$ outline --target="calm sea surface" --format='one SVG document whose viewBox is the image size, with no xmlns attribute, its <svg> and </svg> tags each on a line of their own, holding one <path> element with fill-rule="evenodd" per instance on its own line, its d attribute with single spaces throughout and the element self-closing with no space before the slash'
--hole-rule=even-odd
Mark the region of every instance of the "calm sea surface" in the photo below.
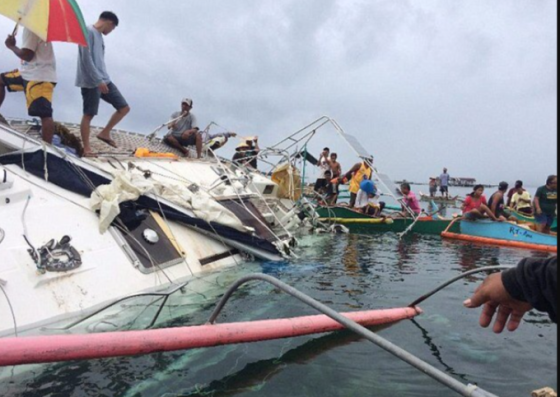
<svg viewBox="0 0 560 397">
<path fill-rule="evenodd" d="M 368 396 L 390 397 L 451 396 L 455 394 L 426 376 L 377 347 L 348 333 L 339 333 L 278 341 L 153 355 L 1 370 L 0 396 L 125 396 L 129 397 L 226 396 L 262 396 L 266 397 L 305 396 L 329 397 Z M 302 239 L 301 258 L 293 263 L 275 264 L 249 263 L 197 280 L 188 286 L 188 296 L 174 296 L 164 312 L 165 317 L 157 325 L 162 327 L 205 323 L 218 296 L 237 278 L 249 273 L 260 272 L 274 276 L 341 312 L 405 306 L 434 287 L 466 270 L 492 265 L 514 265 L 523 258 L 538 253 L 442 241 L 439 237 L 410 236 L 401 241 L 393 234 L 380 235 L 335 235 L 310 236 Z M 469 311 L 462 307 L 462 301 L 469 297 L 483 278 L 479 276 L 459 282 L 423 304 L 424 314 L 413 321 L 406 321 L 383 330 L 379 334 L 464 383 L 475 383 L 499 396 L 530 396 L 530 391 L 546 386 L 557 388 L 557 328 L 542 314 L 530 313 L 518 332 L 496 335 L 478 326 L 479 311 Z M 234 296 L 219 321 L 229 322 L 315 314 L 311 309 L 267 285 L 257 283 L 247 286 Z M 143 313 L 139 321 L 148 319 L 150 313 Z"/>
</svg>

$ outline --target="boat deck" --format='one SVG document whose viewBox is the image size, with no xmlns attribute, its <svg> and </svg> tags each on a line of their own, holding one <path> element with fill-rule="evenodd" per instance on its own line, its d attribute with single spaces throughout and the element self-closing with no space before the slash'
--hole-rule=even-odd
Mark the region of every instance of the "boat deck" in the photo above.
<svg viewBox="0 0 560 397">
<path fill-rule="evenodd" d="M 160 138 L 148 139 L 146 135 L 117 129 L 112 131 L 112 138 L 117 144 L 119 148 L 114 148 L 95 138 L 102 130 L 102 128 L 91 126 L 91 144 L 93 152 L 102 157 L 121 156 L 133 156 L 138 148 L 146 148 L 155 153 L 172 153 L 180 157 L 182 156 L 181 152 L 167 145 Z M 8 123 L 11 128 L 17 131 L 28 135 L 35 139 L 41 139 L 41 129 L 39 121 L 35 120 L 8 119 Z M 57 123 L 64 127 L 66 131 L 75 137 L 81 143 L 80 125 L 71 123 Z"/>
</svg>

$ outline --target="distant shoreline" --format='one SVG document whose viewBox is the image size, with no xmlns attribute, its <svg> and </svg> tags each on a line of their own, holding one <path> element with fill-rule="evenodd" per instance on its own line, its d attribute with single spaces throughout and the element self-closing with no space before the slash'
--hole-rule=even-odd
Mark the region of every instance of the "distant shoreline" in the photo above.
<svg viewBox="0 0 560 397">
<path fill-rule="evenodd" d="M 396 184 L 399 185 L 405 182 L 410 184 L 413 186 L 429 186 L 429 183 L 420 183 L 408 181 L 404 180 L 405 181 L 395 181 Z M 480 184 L 486 188 L 496 188 L 500 185 L 496 184 Z M 476 185 L 450 185 L 450 187 L 454 187 L 471 188 L 475 186 Z"/>
</svg>

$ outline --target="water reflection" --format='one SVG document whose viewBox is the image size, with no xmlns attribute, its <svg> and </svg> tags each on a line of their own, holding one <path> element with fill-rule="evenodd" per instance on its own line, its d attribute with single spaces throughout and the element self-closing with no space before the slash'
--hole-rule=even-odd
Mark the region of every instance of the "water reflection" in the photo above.
<svg viewBox="0 0 560 397">
<path fill-rule="evenodd" d="M 164 397 L 199 397 L 212 395 L 215 396 L 232 396 L 247 391 L 253 391 L 257 390 L 278 375 L 290 365 L 304 365 L 310 363 L 326 352 L 360 341 L 361 338 L 349 332 L 343 331 L 315 339 L 305 343 L 298 347 L 291 350 L 279 357 L 250 363 L 240 370 L 221 379 L 212 381 L 207 385 L 197 385 L 195 388 L 177 393 L 166 393 Z M 373 331 L 378 331 L 382 328 L 378 328 Z"/>
<path fill-rule="evenodd" d="M 450 365 L 445 362 L 439 348 L 434 342 L 428 331 L 424 328 L 414 319 L 410 320 L 420 331 L 425 344 L 427 345 L 430 350 L 432 354 L 443 367 L 446 372 L 461 379 L 466 383 L 474 383 L 468 379 L 466 375 L 461 373 L 456 372 Z"/>
<path fill-rule="evenodd" d="M 403 273 L 415 273 L 417 265 L 416 257 L 419 253 L 420 247 L 419 243 L 422 237 L 417 234 L 410 234 L 402 239 L 398 240 L 396 249 L 397 255 L 397 268 Z"/>
<path fill-rule="evenodd" d="M 344 247 L 344 253 L 342 257 L 342 262 L 346 271 L 347 271 L 349 275 L 355 275 L 361 271 L 359 256 L 360 251 L 358 246 L 361 236 L 356 234 L 352 234 L 347 236 L 346 237 L 346 243 Z"/>
</svg>

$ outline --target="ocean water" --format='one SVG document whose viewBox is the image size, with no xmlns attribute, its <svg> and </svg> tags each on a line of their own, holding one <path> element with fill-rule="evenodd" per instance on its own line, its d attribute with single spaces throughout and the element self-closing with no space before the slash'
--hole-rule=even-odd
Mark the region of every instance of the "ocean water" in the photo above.
<svg viewBox="0 0 560 397">
<path fill-rule="evenodd" d="M 264 397 L 297 396 L 337 397 L 366 396 L 392 397 L 451 396 L 456 394 L 378 347 L 347 332 L 276 341 L 133 357 L 47 365 L 0 370 L 0 396 L 49 396 L 53 397 L 108 396 L 145 397 L 212 396 Z M 248 263 L 199 279 L 187 288 L 191 296 L 173 296 L 158 327 L 202 324 L 207 320 L 220 294 L 237 278 L 255 272 L 272 275 L 341 312 L 402 307 L 451 278 L 467 270 L 492 265 L 516 265 L 523 257 L 542 254 L 532 252 L 443 241 L 438 237 L 412 235 L 401 241 L 394 235 L 323 235 L 302 237 L 299 260 L 289 263 Z M 479 310 L 465 310 L 461 303 L 472 294 L 485 276 L 479 275 L 460 281 L 422 304 L 424 314 L 412 321 L 406 321 L 379 331 L 380 335 L 464 383 L 474 383 L 499 396 L 530 396 L 531 391 L 546 386 L 557 388 L 557 326 L 551 323 L 546 315 L 534 312 L 528 314 L 518 332 L 497 335 L 478 326 Z M 227 305 L 219 322 L 232 322 L 316 314 L 312 309 L 263 283 L 253 283 L 242 288 Z"/>
</svg>

